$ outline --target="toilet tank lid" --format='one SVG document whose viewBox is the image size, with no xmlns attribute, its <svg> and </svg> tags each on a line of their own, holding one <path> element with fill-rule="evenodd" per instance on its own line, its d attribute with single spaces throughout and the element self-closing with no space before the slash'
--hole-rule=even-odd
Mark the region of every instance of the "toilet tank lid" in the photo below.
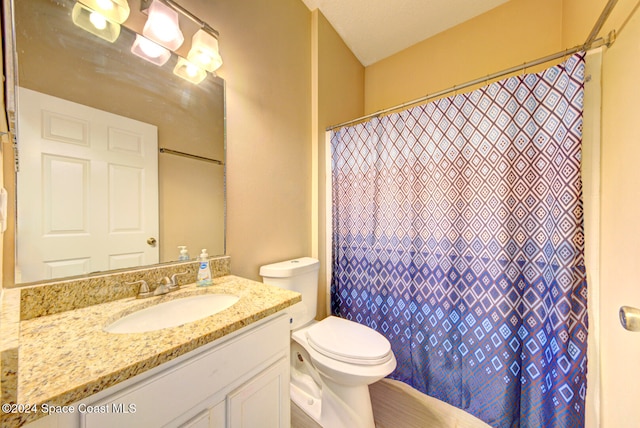
<svg viewBox="0 0 640 428">
<path fill-rule="evenodd" d="M 301 258 L 265 265 L 260 268 L 260 276 L 265 277 L 271 277 L 275 278 L 282 277 L 289 277 L 306 273 L 319 269 L 319 262 L 317 259 L 309 257 L 303 257 Z"/>
</svg>

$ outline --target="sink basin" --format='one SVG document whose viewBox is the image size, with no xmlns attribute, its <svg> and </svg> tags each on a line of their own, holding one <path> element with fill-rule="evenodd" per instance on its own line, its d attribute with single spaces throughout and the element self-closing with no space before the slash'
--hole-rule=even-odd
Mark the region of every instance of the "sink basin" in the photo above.
<svg viewBox="0 0 640 428">
<path fill-rule="evenodd" d="M 194 296 L 182 297 L 139 310 L 115 321 L 104 328 L 106 332 L 122 334 L 148 332 L 177 326 L 204 318 L 222 311 L 230 307 L 239 300 L 238 296 L 223 294 L 203 294 Z"/>
</svg>

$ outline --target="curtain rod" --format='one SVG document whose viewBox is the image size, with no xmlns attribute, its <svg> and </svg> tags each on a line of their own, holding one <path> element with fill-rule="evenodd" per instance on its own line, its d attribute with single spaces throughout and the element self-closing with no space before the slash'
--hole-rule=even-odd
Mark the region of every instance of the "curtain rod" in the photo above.
<svg viewBox="0 0 640 428">
<path fill-rule="evenodd" d="M 325 131 L 330 131 L 342 127 L 364 121 L 371 118 L 384 115 L 388 113 L 428 101 L 441 96 L 498 78 L 563 57 L 575 53 L 584 49 L 586 45 L 580 45 L 569 49 L 553 54 L 516 66 L 479 78 L 440 91 L 400 104 L 362 116 L 358 118 L 327 127 Z M 590 49 L 594 49 L 605 45 L 609 46 L 610 42 L 609 39 L 599 38 L 592 42 Z"/>
<path fill-rule="evenodd" d="M 616 4 L 618 0 L 609 0 L 603 11 L 599 17 L 585 43 L 566 50 L 562 51 L 516 66 L 479 78 L 431 94 L 397 105 L 354 119 L 327 127 L 327 131 L 364 121 L 371 118 L 379 116 L 414 105 L 419 104 L 444 95 L 498 78 L 532 67 L 570 55 L 582 50 L 588 50 L 597 48 L 605 45 L 609 47 L 615 39 L 615 31 L 610 32 L 606 39 L 602 38 L 595 39 Z"/>
</svg>

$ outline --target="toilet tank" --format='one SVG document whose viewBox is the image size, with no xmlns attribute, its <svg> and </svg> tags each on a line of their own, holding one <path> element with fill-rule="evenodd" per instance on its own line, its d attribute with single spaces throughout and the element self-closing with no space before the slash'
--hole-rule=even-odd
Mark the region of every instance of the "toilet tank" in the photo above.
<svg viewBox="0 0 640 428">
<path fill-rule="evenodd" d="M 317 295 L 319 262 L 316 258 L 304 257 L 303 258 L 293 259 L 263 266 L 260 269 L 260 274 L 263 279 L 263 283 L 298 292 L 302 294 L 302 301 L 293 306 L 288 310 L 291 318 L 290 329 L 296 329 L 306 324 L 315 318 L 317 309 Z"/>
</svg>

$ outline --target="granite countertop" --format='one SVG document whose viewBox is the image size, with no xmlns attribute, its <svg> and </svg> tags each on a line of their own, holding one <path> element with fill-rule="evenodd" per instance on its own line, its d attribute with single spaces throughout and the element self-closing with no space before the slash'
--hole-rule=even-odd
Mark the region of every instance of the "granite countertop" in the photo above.
<svg viewBox="0 0 640 428">
<path fill-rule="evenodd" d="M 16 385 L 18 404 L 31 404 L 68 405 L 148 370 L 269 316 L 300 301 L 300 294 L 235 276 L 228 275 L 214 279 L 214 285 L 207 287 L 197 287 L 193 284 L 182 286 L 180 290 L 161 296 L 144 299 L 128 298 L 45 316 L 19 321 L 19 330 Z M 144 333 L 118 334 L 104 332 L 103 327 L 123 316 L 142 308 L 184 296 L 209 293 L 233 294 L 241 298 L 233 306 L 209 317 L 184 325 Z M 15 317 L 5 312 L 14 310 L 17 305 L 10 293 L 6 293 L 0 330 L 15 328 Z M 40 416 L 32 414 L 7 414 L 2 412 L 2 426 L 19 426 Z M 16 337 L 1 346 L 9 348 Z M 7 356 L 3 354 L 3 364 L 7 364 Z"/>
</svg>

